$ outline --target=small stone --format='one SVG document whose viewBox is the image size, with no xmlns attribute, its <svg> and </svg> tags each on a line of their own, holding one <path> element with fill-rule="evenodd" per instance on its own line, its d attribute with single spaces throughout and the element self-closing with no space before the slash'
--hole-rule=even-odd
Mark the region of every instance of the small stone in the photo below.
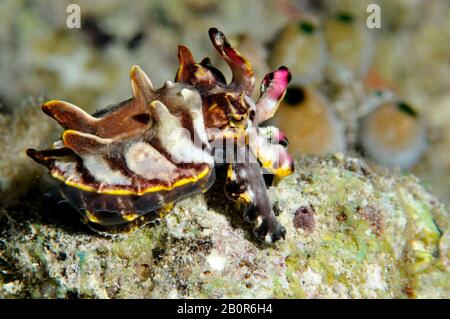
<svg viewBox="0 0 450 319">
<path fill-rule="evenodd" d="M 219 272 L 223 271 L 225 267 L 226 261 L 224 257 L 215 252 L 214 252 L 207 257 L 207 261 L 209 265 L 213 271 L 217 271 Z"/>
<path fill-rule="evenodd" d="M 298 229 L 299 228 L 303 229 L 304 231 L 309 232 L 313 231 L 315 227 L 314 210 L 312 206 L 308 205 L 309 206 L 302 206 L 297 209 L 293 220 L 294 227 Z"/>
</svg>

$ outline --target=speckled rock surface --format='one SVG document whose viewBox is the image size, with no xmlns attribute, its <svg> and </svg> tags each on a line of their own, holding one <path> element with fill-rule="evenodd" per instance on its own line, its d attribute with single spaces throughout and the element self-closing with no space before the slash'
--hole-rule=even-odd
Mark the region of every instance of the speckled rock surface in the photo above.
<svg viewBox="0 0 450 319">
<path fill-rule="evenodd" d="M 49 118 L 42 117 L 40 108 L 36 107 L 44 99 L 34 98 L 30 98 L 25 100 L 11 113 L 0 113 L 0 208 L 10 202 L 15 200 L 25 192 L 36 179 L 36 177 L 45 173 L 45 169 L 36 165 L 30 165 L 29 157 L 26 155 L 25 151 L 31 141 L 35 145 L 40 145 L 56 134 L 57 124 Z"/>
<path fill-rule="evenodd" d="M 368 166 L 363 161 L 338 155 L 325 159 L 301 158 L 297 161 L 295 173 L 269 190 L 280 220 L 287 229 L 287 238 L 273 246 L 266 246 L 255 241 L 250 226 L 223 196 L 222 184 L 218 183 L 205 195 L 198 195 L 179 202 L 172 213 L 153 227 L 147 226 L 127 236 L 116 238 L 106 238 L 95 235 L 79 222 L 77 214 L 64 206 L 51 204 L 43 200 L 41 191 L 35 187 L 19 202 L 3 210 L 0 217 L 0 296 L 8 298 L 29 297 L 158 298 L 335 298 L 400 298 L 447 297 L 450 292 L 448 210 L 423 188 L 415 177 Z"/>
</svg>

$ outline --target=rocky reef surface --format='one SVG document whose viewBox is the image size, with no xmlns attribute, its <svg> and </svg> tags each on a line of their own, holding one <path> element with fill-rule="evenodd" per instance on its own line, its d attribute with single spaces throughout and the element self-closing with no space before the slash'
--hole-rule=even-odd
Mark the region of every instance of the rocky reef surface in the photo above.
<svg viewBox="0 0 450 319">
<path fill-rule="evenodd" d="M 450 295 L 449 256 L 449 210 L 433 194 L 449 205 L 450 143 L 449 47 L 445 41 L 450 32 L 450 4 L 440 1 L 431 1 L 425 5 L 417 1 L 363 1 L 356 7 L 354 1 L 325 1 L 318 12 L 328 12 L 353 9 L 352 14 L 367 18 L 366 3 L 377 2 L 383 7 L 383 29 L 373 33 L 376 43 L 372 68 L 384 81 L 383 85 L 395 90 L 427 117 L 430 147 L 411 172 L 420 177 L 372 166 L 358 159 L 338 155 L 326 158 L 302 157 L 297 160 L 295 173 L 269 190 L 280 220 L 287 229 L 287 239 L 274 246 L 265 246 L 255 241 L 249 224 L 224 196 L 220 182 L 208 192 L 179 202 L 171 213 L 157 225 L 145 227 L 128 236 L 107 239 L 91 232 L 80 222 L 77 213 L 42 197 L 48 187 L 44 169 L 25 156 L 26 147 L 46 146 L 58 137 L 54 122 L 41 112 L 38 105 L 48 99 L 60 98 L 82 106 L 89 112 L 129 96 L 128 70 L 131 64 L 138 64 L 150 74 L 157 87 L 176 72 L 176 48 L 179 43 L 190 45 L 197 57 L 214 56 L 205 32 L 212 25 L 237 36 L 243 32 L 256 40 L 268 56 L 255 64 L 256 71 L 264 69 L 266 60 L 274 53 L 267 46 L 286 23 L 297 20 L 289 1 L 242 1 L 207 1 L 205 6 L 194 0 L 138 2 L 132 7 L 124 1 L 79 1 L 85 18 L 83 30 L 67 30 L 65 22 L 67 1 L 26 1 L 4 0 L 0 18 L 0 39 L 3 45 L 0 51 L 0 72 L 3 76 L 0 88 L 0 298 L 41 297 L 77 298 L 224 297 L 330 298 L 334 297 L 395 298 L 446 298 Z M 339 116 L 348 128 L 350 142 L 365 93 L 362 87 L 363 78 L 344 87 L 326 82 L 327 93 Z M 45 100 L 20 103 L 27 95 L 46 94 Z"/>
<path fill-rule="evenodd" d="M 29 297 L 50 298 L 242 298 L 447 298 L 450 291 L 448 209 L 425 190 L 416 177 L 368 165 L 363 161 L 338 154 L 324 159 L 305 157 L 297 159 L 295 173 L 269 189 L 278 217 L 288 231 L 286 239 L 271 247 L 255 241 L 250 225 L 223 195 L 223 185 L 219 182 L 207 193 L 180 201 L 171 213 L 155 225 L 149 225 L 127 236 L 107 238 L 91 233 L 80 221 L 77 214 L 64 205 L 45 200 L 42 195 L 42 180 L 20 199 L 4 208 L 0 215 L 0 297 L 7 298 Z"/>
<path fill-rule="evenodd" d="M 36 177 L 42 175 L 45 171 L 45 169 L 36 165 L 30 165 L 29 157 L 25 153 L 28 143 L 32 143 L 35 145 L 45 144 L 53 135 L 56 139 L 56 131 L 57 125 L 51 119 L 41 116 L 42 112 L 36 105 L 43 102 L 44 98 L 37 98 L 32 97 L 23 100 L 13 112 L 5 113 L 0 112 L 0 208 L 8 204 L 22 195 L 36 179 Z"/>
</svg>

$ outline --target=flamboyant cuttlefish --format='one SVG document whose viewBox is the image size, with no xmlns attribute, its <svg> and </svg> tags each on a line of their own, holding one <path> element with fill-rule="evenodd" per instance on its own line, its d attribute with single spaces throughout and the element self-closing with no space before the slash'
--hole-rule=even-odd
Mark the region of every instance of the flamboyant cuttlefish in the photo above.
<svg viewBox="0 0 450 319">
<path fill-rule="evenodd" d="M 81 212 L 84 220 L 94 230 L 110 233 L 130 231 L 168 212 L 176 201 L 187 196 L 208 190 L 215 178 L 215 165 L 228 165 L 225 193 L 230 198 L 245 206 L 244 217 L 255 224 L 254 233 L 258 239 L 270 243 L 285 237 L 285 229 L 275 218 L 262 174 L 263 170 L 279 177 L 287 176 L 293 172 L 293 160 L 286 150 L 287 140 L 283 133 L 273 127 L 259 127 L 260 124 L 273 116 L 291 78 L 288 68 L 282 67 L 266 76 L 262 81 L 260 98 L 255 104 L 251 98 L 255 80 L 251 65 L 239 52 L 232 48 L 224 34 L 212 27 L 208 32 L 214 47 L 231 68 L 233 78 L 228 85 L 223 74 L 211 64 L 207 57 L 197 64 L 190 51 L 184 46 L 179 46 L 178 56 L 180 65 L 174 82 L 168 81 L 160 89 L 155 89 L 146 74 L 137 66 L 132 67 L 130 76 L 133 97 L 116 106 L 107 108 L 91 115 L 74 105 L 66 102 L 53 100 L 43 104 L 42 110 L 57 121 L 65 130 L 61 138 L 50 149 L 39 151 L 29 148 L 26 153 L 37 162 L 46 166 L 53 177 L 61 181 L 61 194 L 65 200 Z"/>
</svg>

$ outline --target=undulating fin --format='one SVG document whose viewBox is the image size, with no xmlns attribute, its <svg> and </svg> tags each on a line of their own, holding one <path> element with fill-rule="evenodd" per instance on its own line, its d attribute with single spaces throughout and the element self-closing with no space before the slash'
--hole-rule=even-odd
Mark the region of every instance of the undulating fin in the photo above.
<svg viewBox="0 0 450 319">
<path fill-rule="evenodd" d="M 104 139 L 94 135 L 86 133 L 79 132 L 74 130 L 66 130 L 63 134 L 63 141 L 65 145 L 79 155 L 91 153 L 98 153 L 101 148 L 111 143 L 113 141 L 110 139 Z"/>
<path fill-rule="evenodd" d="M 90 133 L 94 130 L 93 128 L 97 120 L 97 119 L 92 116 L 77 106 L 73 104 L 66 102 L 58 100 L 52 100 L 45 103 L 41 106 L 43 112 L 56 120 L 63 128 L 67 129 L 71 129 Z"/>
<path fill-rule="evenodd" d="M 282 66 L 279 69 L 266 75 L 262 81 L 260 91 L 261 93 L 260 98 L 256 104 L 256 115 L 255 120 L 257 124 L 259 124 L 273 117 L 277 109 L 280 102 L 283 98 L 285 94 L 288 85 L 291 80 L 291 75 L 289 71 L 286 67 Z"/>
<path fill-rule="evenodd" d="M 134 231 L 148 224 L 156 223 L 160 218 L 157 212 L 151 211 L 144 215 L 140 215 L 135 219 L 118 224 L 114 225 L 105 225 L 100 221 L 95 221 L 95 216 L 93 221 L 88 217 L 92 217 L 91 213 L 87 211 L 82 211 L 81 213 L 83 217 L 82 221 L 87 224 L 90 229 L 104 236 L 116 236 L 125 235 Z"/>
<path fill-rule="evenodd" d="M 253 91 L 254 87 L 255 81 L 254 73 L 251 65 L 243 55 L 233 48 L 232 48 L 224 34 L 215 28 L 209 28 L 209 36 L 211 41 L 213 45 L 229 66 L 232 72 L 233 78 L 231 84 L 236 86 L 244 90 L 247 95 L 251 95 Z"/>
</svg>

